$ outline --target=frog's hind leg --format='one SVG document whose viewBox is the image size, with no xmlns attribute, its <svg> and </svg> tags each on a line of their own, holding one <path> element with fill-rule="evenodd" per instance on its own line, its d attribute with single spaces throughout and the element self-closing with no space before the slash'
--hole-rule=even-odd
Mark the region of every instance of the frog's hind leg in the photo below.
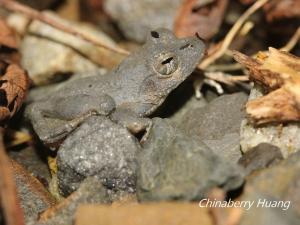
<svg viewBox="0 0 300 225">
<path fill-rule="evenodd" d="M 84 120 L 88 117 L 91 116 L 91 112 L 85 116 L 80 118 L 68 121 L 57 119 L 58 118 L 49 117 L 47 112 L 49 112 L 47 105 L 42 103 L 33 103 L 26 108 L 25 113 L 25 117 L 30 120 L 33 128 L 35 132 L 38 136 L 45 144 L 50 146 L 54 146 L 59 143 Z"/>
<path fill-rule="evenodd" d="M 25 112 L 25 118 L 29 120 L 31 122 L 33 129 L 39 138 L 44 142 L 50 143 L 52 142 L 53 143 L 57 141 L 59 141 L 55 139 L 51 140 L 51 134 L 50 130 L 52 130 L 55 125 L 54 121 L 53 121 L 49 119 L 44 116 L 45 105 L 41 103 L 42 104 L 38 104 L 34 103 L 26 107 Z M 58 122 L 59 121 L 55 122 L 58 123 Z"/>
<path fill-rule="evenodd" d="M 89 95 L 80 94 L 78 95 L 55 99 L 55 108 L 50 109 L 50 110 L 45 107 L 41 112 L 43 113 L 38 117 L 43 117 L 44 121 L 51 118 L 51 126 L 55 125 L 55 127 L 48 128 L 50 132 L 48 132 L 46 139 L 51 141 L 64 139 L 67 135 L 73 131 L 79 126 L 86 120 L 90 117 L 94 115 L 101 116 L 106 116 L 112 112 L 115 108 L 115 104 L 113 100 L 110 96 L 106 95 L 95 96 Z"/>
<path fill-rule="evenodd" d="M 54 100 L 42 102 L 37 102 L 32 104 L 28 106 L 25 112 L 25 116 L 31 121 L 33 128 L 39 137 L 45 144 L 50 145 L 61 142 L 67 135 L 77 128 L 80 124 L 93 115 L 107 115 L 115 109 L 115 104 L 111 97 L 107 95 L 98 96 L 78 95 L 76 96 L 72 96 L 61 98 L 57 98 Z M 85 104 L 78 104 L 83 103 Z"/>
</svg>

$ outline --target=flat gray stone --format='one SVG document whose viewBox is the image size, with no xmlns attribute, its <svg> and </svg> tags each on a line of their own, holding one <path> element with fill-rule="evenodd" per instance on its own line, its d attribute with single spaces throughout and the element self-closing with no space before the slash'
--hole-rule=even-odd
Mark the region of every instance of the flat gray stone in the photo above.
<svg viewBox="0 0 300 225">
<path fill-rule="evenodd" d="M 76 130 L 68 136 L 59 149 L 57 158 L 59 187 L 63 195 L 67 195 L 76 190 L 83 179 L 90 176 L 96 176 L 103 185 L 109 189 L 116 189 L 125 190 L 132 193 L 135 189 L 136 181 L 137 153 L 139 150 L 139 144 L 133 136 L 128 132 L 126 128 L 114 123 L 105 117 L 93 116 L 86 121 Z"/>
<path fill-rule="evenodd" d="M 271 167 L 258 171 L 248 177 L 241 200 L 244 201 L 254 201 L 255 205 L 250 210 L 245 212 L 241 222 L 242 225 L 255 224 L 262 224 L 266 225 L 277 224 L 300 224 L 300 195 L 299 191 L 300 185 L 300 152 L 298 152 L 293 154 L 288 158 Z M 258 205 L 259 200 L 269 202 L 271 201 L 282 202 L 275 207 L 266 207 L 270 204 L 261 205 L 263 204 Z"/>
<path fill-rule="evenodd" d="M 279 148 L 275 146 L 268 143 L 262 143 L 243 154 L 243 155 L 238 162 L 239 164 L 245 168 L 246 174 L 249 174 L 254 171 L 257 170 L 263 169 L 270 166 L 274 165 L 284 158 L 283 157 Z"/>
<path fill-rule="evenodd" d="M 23 209 L 25 222 L 28 222 L 32 220 L 36 220 L 38 217 L 38 215 L 48 208 L 52 207 L 56 204 L 56 200 L 54 198 L 38 180 L 34 177 L 24 168 L 16 162 L 12 160 L 11 163 L 11 167 L 14 174 L 14 177 L 17 189 L 18 197 L 20 201 L 21 208 Z"/>
<path fill-rule="evenodd" d="M 43 85 L 55 82 L 73 73 L 84 73 L 94 71 L 98 71 L 101 75 L 107 71 L 98 65 L 111 68 L 116 65 L 120 60 L 117 60 L 118 56 L 114 58 L 108 55 L 109 51 L 98 48 L 94 45 L 52 27 L 39 21 L 33 20 L 28 27 L 20 47 L 20 51 L 22 56 L 21 61 L 22 67 L 27 70 L 30 77 L 36 85 Z M 99 30 L 79 23 L 75 23 L 65 20 L 50 12 L 45 13 L 53 19 L 66 26 L 74 27 L 84 33 L 112 47 L 116 47 L 116 43 L 108 36 Z M 101 58 L 101 60 L 93 60 Z"/>
<path fill-rule="evenodd" d="M 261 202 L 258 207 L 257 205 L 259 201 L 264 202 L 279 202 L 280 199 L 269 197 L 271 196 L 264 195 L 260 193 L 249 195 L 242 200 L 249 201 L 254 201 L 254 203 L 250 210 L 246 211 L 245 209 L 241 218 L 240 225 L 277 225 L 275 224 L 282 225 L 289 225 L 300 224 L 300 220 L 299 216 L 293 209 L 289 208 L 284 211 L 285 207 L 273 207 L 275 208 L 267 207 L 263 207 Z M 283 203 L 287 206 L 289 204 Z M 291 203 L 289 207 L 291 207 Z"/>
<path fill-rule="evenodd" d="M 247 95 L 241 92 L 241 93 L 220 96 L 212 101 L 204 107 L 193 109 L 186 113 L 182 122 L 179 126 L 179 128 L 189 135 L 194 136 L 203 142 L 217 154 L 225 159 L 236 163 L 241 156 L 240 147 L 240 128 L 243 117 L 245 119 L 244 105 L 247 100 Z"/>
<path fill-rule="evenodd" d="M 106 191 L 106 190 L 98 180 L 98 179 L 94 177 L 90 177 L 85 179 L 80 186 L 77 191 L 57 205 L 55 209 L 54 209 L 46 219 L 41 219 L 38 221 L 32 221 L 29 225 L 72 225 L 74 221 L 75 217 L 75 213 L 79 205 L 84 204 L 107 204 L 111 203 L 111 201 Z"/>
<path fill-rule="evenodd" d="M 236 165 L 226 162 L 215 154 L 203 143 L 183 133 L 178 129 L 174 128 L 169 120 L 165 119 L 154 118 L 152 128 L 141 152 L 138 159 L 139 165 L 137 185 L 137 192 L 139 200 L 143 201 L 164 200 L 178 199 L 185 200 L 192 200 L 201 199 L 212 187 L 221 186 L 226 190 L 231 190 L 239 187 L 243 181 L 243 176 L 242 169 Z"/>
<path fill-rule="evenodd" d="M 144 0 L 135 1 L 129 0 L 108 0 L 104 2 L 104 6 L 107 13 L 109 13 L 112 18 L 115 19 L 119 27 L 127 38 L 139 42 L 145 42 L 148 31 L 159 28 L 167 28 L 173 31 L 173 26 L 178 7 L 180 6 L 181 0 L 150 0 L 152 1 Z"/>
</svg>

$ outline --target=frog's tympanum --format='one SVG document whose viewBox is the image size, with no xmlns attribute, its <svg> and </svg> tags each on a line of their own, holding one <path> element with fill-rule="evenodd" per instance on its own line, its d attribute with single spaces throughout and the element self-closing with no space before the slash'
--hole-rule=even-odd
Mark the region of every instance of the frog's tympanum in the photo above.
<svg viewBox="0 0 300 225">
<path fill-rule="evenodd" d="M 100 115 L 109 117 L 113 121 L 125 126 L 133 133 L 137 133 L 148 128 L 151 121 L 147 117 L 157 109 L 164 101 L 170 92 L 173 90 L 191 74 L 203 56 L 205 48 L 204 44 L 200 39 L 196 37 L 181 39 L 177 39 L 170 30 L 163 29 L 159 29 L 150 32 L 147 42 L 136 52 L 127 57 L 121 64 L 109 73 L 104 76 L 94 76 L 82 78 L 70 81 L 61 88 L 56 90 L 42 99 L 31 104 L 27 109 L 27 117 L 31 120 L 34 129 L 42 141 L 49 145 L 54 144 L 63 139 L 86 119 L 92 115 Z"/>
</svg>

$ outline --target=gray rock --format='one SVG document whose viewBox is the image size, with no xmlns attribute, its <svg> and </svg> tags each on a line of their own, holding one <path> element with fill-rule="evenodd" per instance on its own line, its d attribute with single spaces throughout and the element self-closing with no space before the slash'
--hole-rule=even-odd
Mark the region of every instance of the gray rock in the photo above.
<svg viewBox="0 0 300 225">
<path fill-rule="evenodd" d="M 151 0 L 153 1 L 143 0 L 135 1 L 129 0 L 125 0 L 121 1 L 117 0 L 107 0 L 104 4 L 105 10 L 110 14 L 112 18 L 116 20 L 119 26 L 119 27 L 127 38 L 139 42 L 145 42 L 148 31 L 152 29 L 160 28 L 167 28 L 173 31 L 173 26 L 177 10 L 182 0 Z"/>
<path fill-rule="evenodd" d="M 48 84 L 61 79 L 63 75 L 69 75 L 77 72 L 82 73 L 95 70 L 102 74 L 107 71 L 99 67 L 100 65 L 106 68 L 111 68 L 118 64 L 124 58 L 116 54 L 113 58 L 109 51 L 98 48 L 93 45 L 74 36 L 58 30 L 50 26 L 38 21 L 33 21 L 29 25 L 21 44 L 20 50 L 23 57 L 21 61 L 22 66 L 27 70 L 30 77 L 36 85 L 41 85 Z M 116 47 L 117 46 L 115 42 L 102 32 L 90 26 L 71 22 L 63 19 L 52 13 L 47 12 L 47 16 L 67 26 L 71 26 L 98 40 L 112 47 Z"/>
<path fill-rule="evenodd" d="M 283 159 L 283 157 L 279 148 L 268 143 L 261 143 L 247 152 L 242 156 L 238 162 L 239 164 L 245 168 L 246 174 L 249 174 L 254 171 L 260 169 L 262 169 L 275 164 L 281 160 Z"/>
<path fill-rule="evenodd" d="M 45 185 L 47 185 L 51 178 L 50 171 L 49 173 L 49 168 L 46 161 L 46 156 L 44 156 L 42 151 L 39 151 L 42 149 L 37 149 L 32 146 L 29 146 L 25 148 L 18 151 L 14 151 L 12 150 L 8 151 L 9 156 L 13 159 L 19 163 L 28 170 L 28 172 L 43 183 Z"/>
<path fill-rule="evenodd" d="M 139 149 L 139 145 L 134 137 L 128 132 L 126 128 L 112 122 L 106 118 L 98 116 L 94 116 L 86 120 L 83 124 L 67 137 L 59 149 L 57 158 L 59 186 L 63 195 L 67 195 L 76 190 L 83 179 L 89 176 L 97 176 L 100 182 L 109 189 L 117 189 L 126 190 L 130 192 L 134 191 L 136 180 L 136 170 L 137 164 L 136 159 Z"/>
<path fill-rule="evenodd" d="M 240 137 L 241 135 L 241 149 L 244 153 L 248 151 L 252 148 L 263 142 L 270 143 L 275 146 L 279 147 L 285 159 L 291 154 L 296 152 L 300 150 L 300 123 L 276 124 L 268 124 L 257 127 L 253 126 L 247 119 L 244 119 L 241 126 Z M 250 95 L 249 100 L 257 98 L 262 96 L 262 91 L 259 87 L 255 86 L 251 91 Z"/>
<path fill-rule="evenodd" d="M 230 95 L 224 95 L 214 100 L 204 107 L 191 110 L 185 114 L 184 119 L 179 127 L 182 130 L 189 135 L 195 136 L 202 141 L 217 154 L 222 157 L 236 163 L 241 156 L 239 135 L 240 131 L 241 122 L 245 115 L 243 108 L 248 97 L 243 93 L 238 93 Z"/>
<path fill-rule="evenodd" d="M 153 121 L 153 126 L 145 143 L 144 147 L 139 156 L 139 165 L 137 185 L 137 192 L 139 200 L 143 201 L 156 200 L 168 200 L 172 199 L 193 200 L 203 198 L 209 189 L 216 186 L 221 186 L 226 190 L 234 189 L 240 186 L 243 182 L 242 175 L 242 169 L 237 166 L 225 162 L 211 151 L 206 145 L 195 139 L 184 134 L 172 126 L 170 120 L 155 118 Z"/>
<path fill-rule="evenodd" d="M 248 211 L 245 210 L 242 216 L 241 220 L 239 224 L 242 225 L 254 225 L 252 224 L 259 225 L 289 225 L 300 224 L 300 219 L 296 212 L 291 208 L 284 210 L 286 206 L 273 208 L 269 207 L 261 207 L 262 203 L 257 207 L 259 201 L 263 202 L 264 201 L 268 202 L 275 201 L 277 202 L 281 200 L 274 198 L 258 193 L 252 193 L 252 195 L 249 195 L 245 198 L 243 198 L 243 201 L 254 201 L 254 206 Z M 289 204 L 283 203 L 287 206 Z"/>
<path fill-rule="evenodd" d="M 185 115 L 189 112 L 193 110 L 196 110 L 207 105 L 207 101 L 204 98 L 198 99 L 197 100 L 195 96 L 192 96 L 184 103 L 178 111 L 177 111 L 170 117 L 169 118 L 175 125 L 179 125 L 185 122 Z M 177 102 L 180 97 L 178 95 Z"/>
<path fill-rule="evenodd" d="M 284 201 L 290 201 L 290 207 L 287 211 L 291 211 L 293 210 L 297 212 L 300 217 L 300 195 L 299 191 L 300 185 L 300 152 L 292 154 L 289 158 L 282 161 L 276 165 L 260 171 L 256 173 L 249 176 L 245 189 L 243 199 L 251 198 L 248 196 L 256 196 L 263 195 L 273 199 Z"/>
<path fill-rule="evenodd" d="M 14 177 L 16 184 L 18 195 L 24 214 L 25 220 L 26 222 L 37 219 L 38 215 L 48 208 L 49 208 L 55 205 L 56 201 L 40 182 L 18 163 L 12 160 L 11 163 L 14 174 Z"/>
<path fill-rule="evenodd" d="M 74 215 L 78 206 L 82 204 L 107 204 L 111 202 L 109 197 L 107 194 L 106 190 L 102 185 L 97 178 L 93 177 L 89 177 L 83 181 L 78 190 L 57 205 L 56 205 L 54 209 L 50 209 L 49 212 L 45 211 L 40 217 L 39 221 L 37 222 L 32 221 L 31 225 L 69 225 L 73 224 L 74 219 Z"/>
<path fill-rule="evenodd" d="M 21 48 L 21 54 L 25 57 L 22 57 L 22 64 L 25 69 L 28 70 L 31 79 L 38 85 L 51 83 L 52 82 L 63 78 L 63 75 L 69 74 L 73 72 L 80 72 L 98 70 L 100 71 L 99 67 L 84 57 L 80 55 L 74 50 L 70 48 L 55 42 L 50 41 L 46 39 L 37 37 L 32 35 L 27 35 L 23 40 Z M 32 46 L 36 46 L 33 49 Z"/>
</svg>

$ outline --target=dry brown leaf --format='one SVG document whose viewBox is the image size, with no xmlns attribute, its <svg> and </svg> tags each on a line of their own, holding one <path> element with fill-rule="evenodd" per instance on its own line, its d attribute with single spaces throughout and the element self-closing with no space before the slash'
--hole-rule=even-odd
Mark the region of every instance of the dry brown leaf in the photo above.
<svg viewBox="0 0 300 225">
<path fill-rule="evenodd" d="M 255 0 L 240 0 L 241 3 L 244 4 L 248 5 L 249 4 L 253 3 Z"/>
<path fill-rule="evenodd" d="M 234 51 L 234 58 L 241 64 L 247 67 L 250 72 L 250 78 L 258 84 L 263 86 L 269 93 L 264 96 L 248 102 L 246 106 L 246 112 L 256 124 L 260 124 L 272 122 L 300 121 L 300 58 L 285 52 L 273 48 L 269 48 L 269 53 L 259 53 L 256 59 L 253 59 L 238 52 Z"/>
<path fill-rule="evenodd" d="M 11 159 L 11 167 L 13 171 L 17 187 L 18 187 L 22 186 L 20 185 L 27 186 L 30 191 L 29 195 L 33 195 L 37 197 L 42 201 L 44 205 L 47 205 L 47 207 L 51 207 L 55 205 L 56 204 L 56 200 L 54 198 L 47 190 L 40 181 L 36 178 L 26 169 L 20 164 L 18 162 Z"/>
<path fill-rule="evenodd" d="M 99 225 L 137 225 L 170 224 L 177 225 L 181 224 L 190 225 L 198 225 L 203 224 L 208 225 L 212 225 L 213 223 L 207 208 L 200 208 L 198 204 L 194 203 L 162 202 L 157 203 L 139 204 L 127 204 L 119 206 L 100 205 L 92 204 L 89 205 L 85 204 L 79 206 L 75 215 L 75 225 L 82 225 L 90 224 Z"/>
<path fill-rule="evenodd" d="M 15 49 L 18 48 L 18 45 L 15 32 L 10 28 L 8 26 L 4 20 L 5 19 L 0 18 L 0 45 Z"/>
<path fill-rule="evenodd" d="M 265 14 L 268 21 L 280 20 L 286 18 L 291 18 L 300 17 L 300 1 L 298 0 L 273 0 L 269 2 L 264 6 L 264 8 Z M 240 2 L 247 5 L 253 3 L 257 0 L 240 0 Z"/>
<path fill-rule="evenodd" d="M 217 207 L 212 207 L 210 208 L 209 209 L 210 213 L 212 216 L 215 225 L 236 225 L 240 224 L 240 221 L 244 210 L 240 208 L 230 207 L 223 208 Z M 214 188 L 208 192 L 208 198 L 212 200 L 223 201 L 225 200 L 226 194 L 221 188 Z M 238 201 L 240 200 L 238 199 L 234 199 Z"/>
<path fill-rule="evenodd" d="M 228 4 L 228 0 L 217 0 L 213 1 L 205 0 L 207 1 L 191 0 L 185 0 L 179 9 L 175 22 L 175 28 L 174 26 L 175 34 L 179 37 L 183 37 L 192 36 L 198 33 L 201 38 L 207 40 L 213 37 L 219 30 L 219 28 L 223 20 L 224 13 L 226 9 Z"/>
<path fill-rule="evenodd" d="M 279 20 L 285 18 L 291 18 L 300 17 L 300 1 L 298 0 L 283 0 L 285 1 L 279 0 L 273 0 L 266 4 L 264 8 L 266 15 L 266 17 L 268 21 Z"/>
<path fill-rule="evenodd" d="M 104 0 L 87 0 L 87 4 L 94 8 L 99 9 L 100 9 L 104 6 L 103 5 Z"/>
<path fill-rule="evenodd" d="M 19 63 L 20 59 L 20 54 L 17 52 L 18 44 L 16 33 L 8 26 L 4 19 L 0 18 L 0 45 L 1 49 L 0 54 L 0 60 L 3 60 L 16 63 Z"/>
<path fill-rule="evenodd" d="M 26 96 L 29 85 L 29 79 L 26 72 L 16 64 L 8 64 L 2 60 L 0 63 L 1 78 L 0 76 L 0 121 L 3 122 L 12 117 L 17 111 L 21 106 L 22 103 Z"/>
<path fill-rule="evenodd" d="M 1 212 L 3 213 L 5 220 L 5 224 L 10 225 L 25 225 L 23 211 L 20 205 L 19 199 L 18 197 L 16 185 L 14 180 L 11 162 L 9 158 L 6 153 L 5 147 L 3 141 L 3 137 L 4 129 L 0 126 L 0 188 Z"/>
</svg>

